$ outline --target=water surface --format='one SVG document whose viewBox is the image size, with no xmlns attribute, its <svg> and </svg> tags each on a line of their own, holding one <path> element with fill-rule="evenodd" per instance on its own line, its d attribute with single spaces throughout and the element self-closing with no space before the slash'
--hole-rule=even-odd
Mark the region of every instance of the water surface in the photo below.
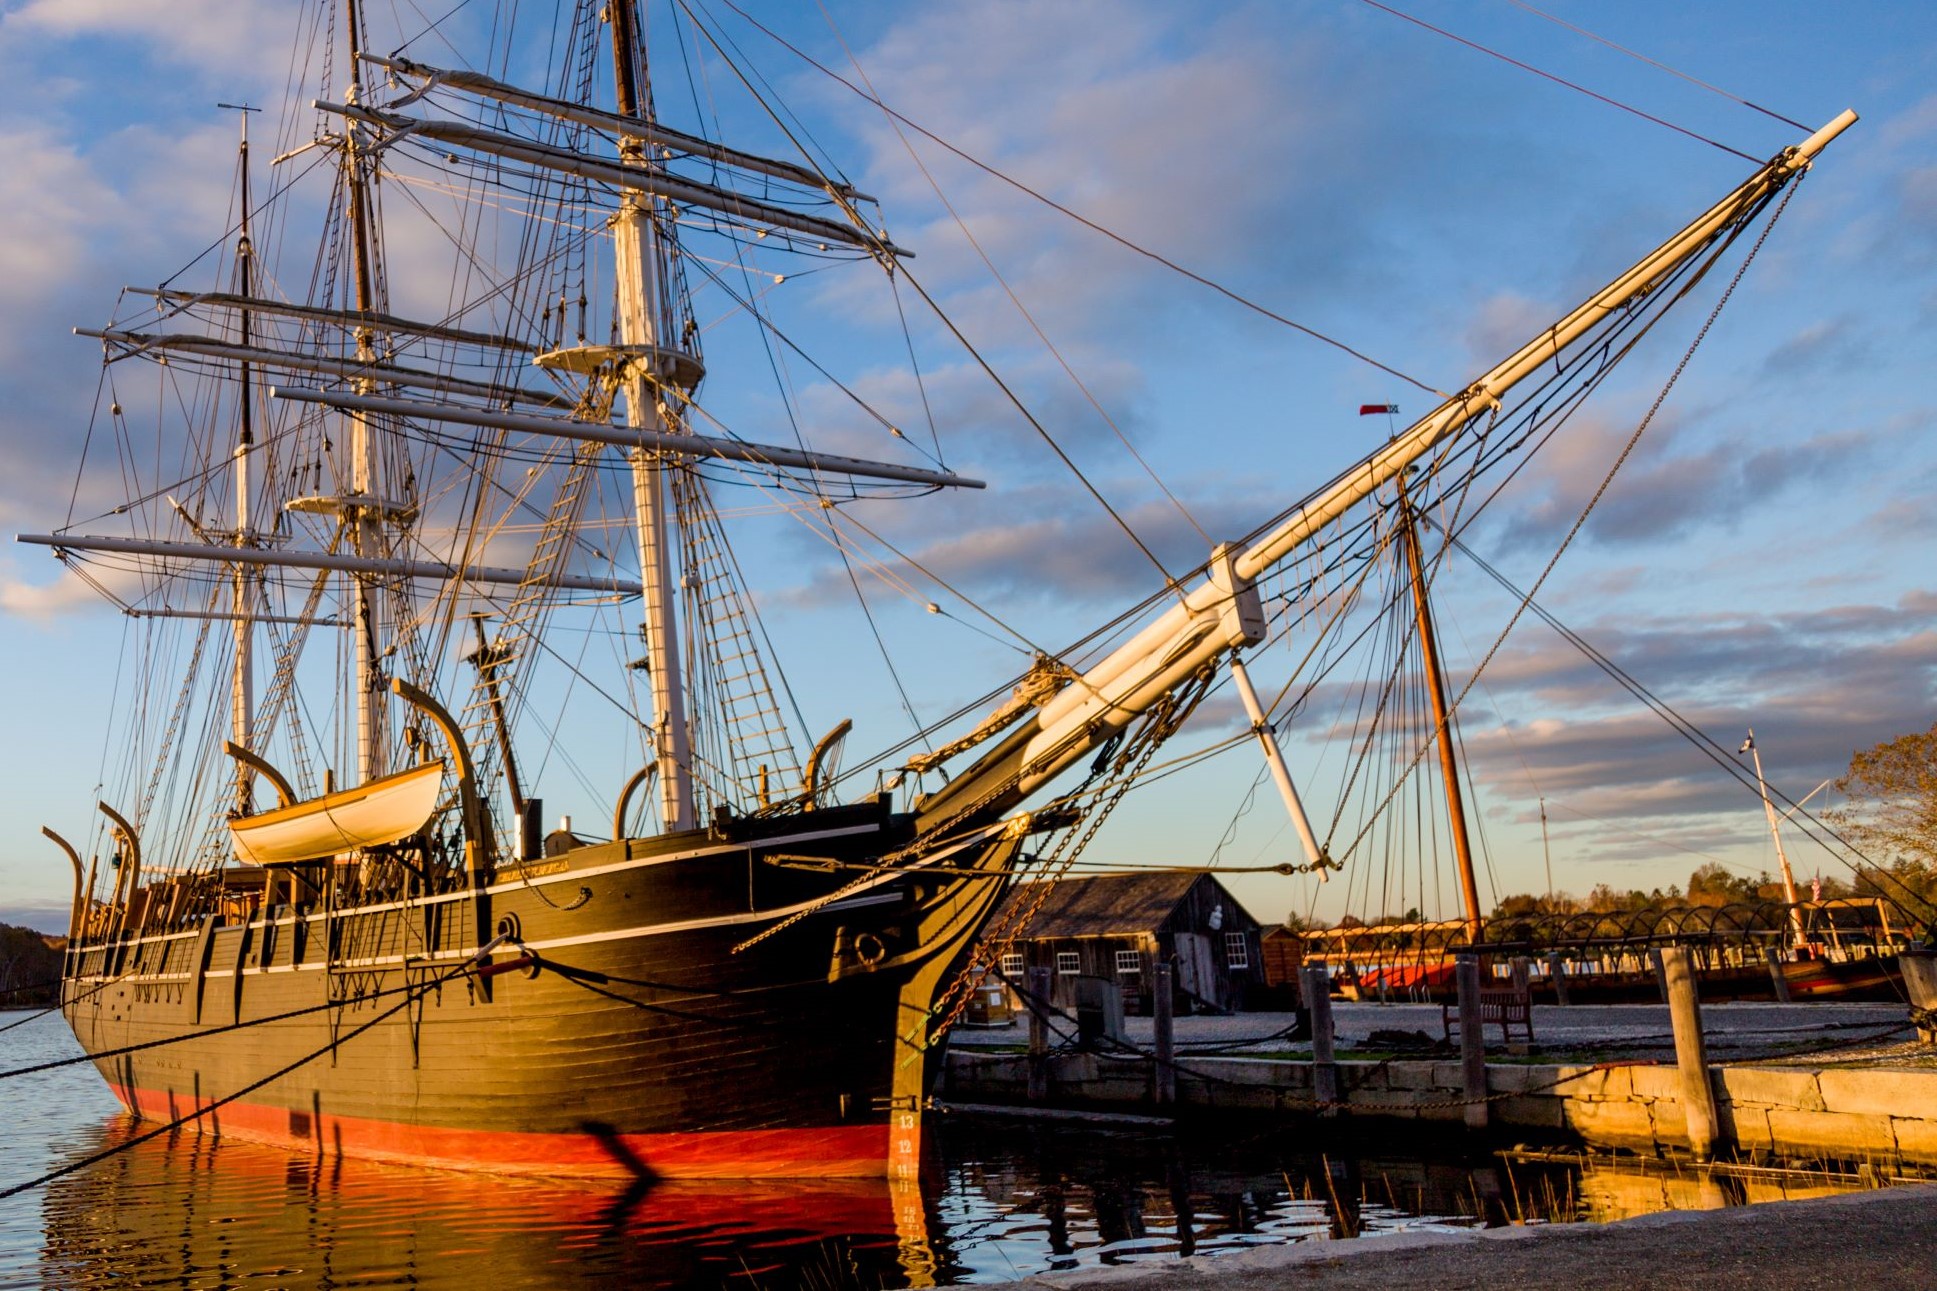
<svg viewBox="0 0 1937 1291">
<path fill-rule="evenodd" d="M 918 1188 L 871 1181 L 668 1183 L 646 1188 L 441 1171 L 302 1154 L 183 1131 L 134 1146 L 0 1203 L 0 1288 L 494 1288 L 501 1287 L 890 1288 L 1003 1281 L 1047 1270 L 1217 1254 L 1263 1244 L 1370 1237 L 1411 1228 L 1605 1219 L 1667 1207 L 1706 1207 L 1847 1189 L 1850 1181 L 1780 1175 L 1719 1181 L 1695 1173 L 1538 1161 L 1380 1145 L 1362 1129 L 1341 1125 L 1316 1139 L 1311 1130 L 1227 1124 L 1217 1130 L 1056 1124 L 1002 1118 L 947 1116 L 935 1120 L 928 1167 Z M 121 1144 L 150 1128 L 126 1118 L 89 1064 L 0 1081 L 0 1190 Z M 50 1015 L 0 1033 L 0 1072 L 79 1052 L 62 1020 Z M 30 1015 L 0 1013 L 0 1026 Z"/>
</svg>

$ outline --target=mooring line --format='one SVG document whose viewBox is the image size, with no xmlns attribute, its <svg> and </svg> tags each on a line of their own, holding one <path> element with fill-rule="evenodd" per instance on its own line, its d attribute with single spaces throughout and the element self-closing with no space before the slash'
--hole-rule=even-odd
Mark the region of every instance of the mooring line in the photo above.
<svg viewBox="0 0 1937 1291">
<path fill-rule="evenodd" d="M 333 1039 L 322 1048 L 268 1075 L 150 1131 L 21 1184 L 0 1190 L 0 1201 L 26 1192 L 119 1154 L 201 1118 L 305 1066 L 406 1008 L 418 997 L 469 971 L 508 938 L 501 934 L 471 958 L 439 977 L 410 989 L 411 993 L 395 1005 L 344 1034 Z"/>
<path fill-rule="evenodd" d="M 381 998 L 404 991 L 417 990 L 419 985 L 406 984 L 263 1017 L 203 1029 L 125 1046 L 0 1072 L 0 1080 L 82 1063 L 114 1058 L 141 1051 L 285 1020 L 331 1009 L 341 1008 Z M 459 966 L 460 970 L 470 966 L 468 962 Z"/>
<path fill-rule="evenodd" d="M 0 1033 L 4 1033 L 18 1027 L 58 1011 L 70 1004 L 79 1003 L 111 985 L 127 979 L 132 973 L 124 973 L 106 979 L 71 999 L 49 1006 L 4 1026 L 0 1026 Z"/>
</svg>

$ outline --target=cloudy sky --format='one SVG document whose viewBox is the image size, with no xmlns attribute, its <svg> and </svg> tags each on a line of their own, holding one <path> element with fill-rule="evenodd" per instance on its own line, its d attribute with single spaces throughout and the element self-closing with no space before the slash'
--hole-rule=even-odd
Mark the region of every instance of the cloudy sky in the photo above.
<svg viewBox="0 0 1937 1291">
<path fill-rule="evenodd" d="M 746 6 L 775 32 L 964 151 L 1119 234 L 1435 389 L 1455 390 L 1739 181 L 1761 159 L 1807 133 L 1736 100 L 1815 126 L 1851 106 L 1864 116 L 1808 178 L 1632 456 L 1542 590 L 1541 604 L 1729 750 L 1753 724 L 1772 782 L 1797 799 L 1847 765 L 1850 751 L 1937 720 L 1937 574 L 1932 573 L 1937 250 L 1937 27 L 1922 4 L 1610 0 L 1407 0 L 1394 8 L 1637 111 L 1628 111 L 1359 0 L 1242 4 L 973 2 Z M 721 3 L 694 3 L 851 178 L 877 198 L 914 274 L 1164 564 L 1187 568 L 1211 537 L 1235 537 L 1375 446 L 1387 427 L 1354 415 L 1361 402 L 1428 410 L 1421 390 L 1163 269 L 902 129 Z M 121 285 L 156 283 L 222 234 L 229 211 L 235 120 L 216 101 L 283 102 L 297 7 L 239 0 L 0 0 L 0 530 L 43 533 L 63 522 L 100 374 L 97 352 L 67 329 L 104 320 Z M 835 317 L 823 355 L 846 383 L 916 426 L 925 392 L 951 465 L 992 482 L 986 494 L 856 509 L 857 517 L 961 591 L 865 589 L 923 718 L 938 717 L 1001 683 L 1023 660 L 968 600 L 1030 640 L 1057 647 L 1155 589 L 1159 575 L 942 329 L 913 309 L 926 392 L 909 378 L 892 298 L 833 273 L 773 289 L 768 305 L 799 336 Z M 1775 864 L 1758 802 L 1555 633 L 1529 617 L 1508 636 L 1470 695 L 1461 721 L 1486 859 L 1483 897 L 1544 887 L 1665 886 L 1712 859 L 1749 874 Z M 114 752 L 101 739 L 122 675 L 128 624 L 36 547 L 0 550 L 0 650 L 12 737 L 0 751 L 0 909 L 59 905 L 68 877 L 39 825 L 81 836 Z M 1711 291 L 1634 360 L 1466 535 L 1473 552 L 1525 587 L 1553 555 L 1714 304 Z M 897 703 L 855 663 L 878 657 L 829 550 L 798 530 L 764 540 L 754 564 L 811 726 L 857 716 L 856 748 L 883 748 L 908 734 Z M 1090 861 L 1256 866 L 1294 858 L 1276 799 L 1253 792 L 1260 760 L 1244 747 L 1132 797 L 1090 851 Z M 1232 884 L 1260 918 L 1413 905 L 1453 913 L 1431 828 L 1372 835 L 1331 885 L 1249 874 Z M 703 57 L 687 18 L 654 9 L 655 89 L 670 120 L 714 93 L 750 148 L 786 146 Z M 1340 699 L 1324 691 L 1285 734 L 1312 815 L 1354 837 Z M 1437 584 L 1442 637 L 1456 686 L 1494 645 L 1515 604 L 1470 561 L 1454 555 Z M 804 380 L 797 401 L 827 447 L 879 452 L 831 387 Z M 372 25 L 417 38 L 447 5 L 372 8 Z M 1841 861 L 1798 839 L 1791 853 L 1802 873 L 1845 873 Z M 1296 642 L 1253 668 L 1267 694 L 1290 676 Z M 1221 698 L 1182 743 L 1219 739 L 1235 711 Z M 760 401 L 720 394 L 745 434 L 762 439 Z M 562 784 L 547 799 L 596 820 L 608 809 Z M 479 2 L 446 21 L 455 42 L 485 25 Z M 454 61 L 435 31 L 410 47 L 424 61 Z M 713 389 L 735 353 L 709 349 Z"/>
</svg>

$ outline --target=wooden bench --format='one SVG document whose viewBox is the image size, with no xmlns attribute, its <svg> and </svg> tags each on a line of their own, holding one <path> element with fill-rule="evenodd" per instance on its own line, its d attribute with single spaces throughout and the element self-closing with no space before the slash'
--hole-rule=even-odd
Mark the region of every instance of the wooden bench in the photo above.
<svg viewBox="0 0 1937 1291">
<path fill-rule="evenodd" d="M 1530 993 L 1510 988 L 1497 989 L 1482 989 L 1479 993 L 1479 1016 L 1482 1032 L 1488 1023 L 1500 1026 L 1503 1043 L 1511 1044 L 1517 1027 L 1527 1043 L 1533 1040 Z M 1442 1030 L 1444 1038 L 1449 1044 L 1458 1038 L 1459 1006 L 1455 1001 L 1442 1004 Z"/>
</svg>

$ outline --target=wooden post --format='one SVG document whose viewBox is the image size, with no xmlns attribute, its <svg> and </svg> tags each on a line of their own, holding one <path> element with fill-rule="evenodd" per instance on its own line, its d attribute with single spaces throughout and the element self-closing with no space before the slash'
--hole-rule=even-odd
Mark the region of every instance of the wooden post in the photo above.
<svg viewBox="0 0 1937 1291">
<path fill-rule="evenodd" d="M 1567 979 L 1564 970 L 1564 961 L 1558 951 L 1549 951 L 1545 957 L 1554 991 L 1556 1004 L 1565 1008 L 1570 1005 Z"/>
<path fill-rule="evenodd" d="M 1465 1124 L 1470 1129 L 1483 1131 L 1488 1125 L 1487 1080 L 1480 996 L 1481 984 L 1479 958 L 1473 955 L 1461 955 L 1456 962 L 1456 973 L 1464 1097 L 1468 1100 L 1464 1109 Z"/>
<path fill-rule="evenodd" d="M 1154 1100 L 1159 1106 L 1175 1103 L 1175 1085 L 1172 964 L 1165 962 L 1155 965 L 1153 992 L 1155 1059 L 1153 1071 Z"/>
<path fill-rule="evenodd" d="M 1043 1100 L 1047 1095 L 1048 1012 L 1051 981 L 1050 971 L 1045 967 L 1031 967 L 1025 972 L 1028 997 L 1026 1001 L 1030 1016 L 1027 1098 L 1032 1102 Z"/>
<path fill-rule="evenodd" d="M 1721 1125 L 1706 1057 L 1695 975 L 1690 952 L 1686 947 L 1670 947 L 1660 952 L 1669 991 L 1671 1019 L 1682 1088 L 1681 1092 L 1691 1152 L 1697 1161 L 1711 1160 L 1721 1140 Z"/>
<path fill-rule="evenodd" d="M 1319 1104 L 1318 1115 L 1325 1117 L 1335 1116 L 1339 1093 L 1334 1043 L 1335 1037 L 1329 989 L 1329 975 L 1326 966 L 1318 965 L 1305 969 L 1305 991 L 1310 1010 L 1313 1053 L 1312 1079 L 1314 1100 Z"/>
<path fill-rule="evenodd" d="M 1927 1044 L 1937 1040 L 1937 953 L 1923 950 L 1904 950 L 1898 957 L 1907 993 L 1911 1019 L 1915 1023 L 1920 1041 Z"/>
<path fill-rule="evenodd" d="M 1510 979 L 1512 987 L 1518 994 L 1527 995 L 1530 991 L 1530 959 L 1525 956 L 1514 956 L 1510 962 Z"/>
<path fill-rule="evenodd" d="M 1672 1004 L 1662 948 L 1657 947 L 1649 949 L 1649 955 L 1663 1003 Z"/>
<path fill-rule="evenodd" d="M 1781 954 L 1774 945 L 1764 945 L 1764 955 L 1772 981 L 1774 997 L 1780 1003 L 1791 1003 L 1793 998 L 1790 986 L 1784 971 Z"/>
</svg>

